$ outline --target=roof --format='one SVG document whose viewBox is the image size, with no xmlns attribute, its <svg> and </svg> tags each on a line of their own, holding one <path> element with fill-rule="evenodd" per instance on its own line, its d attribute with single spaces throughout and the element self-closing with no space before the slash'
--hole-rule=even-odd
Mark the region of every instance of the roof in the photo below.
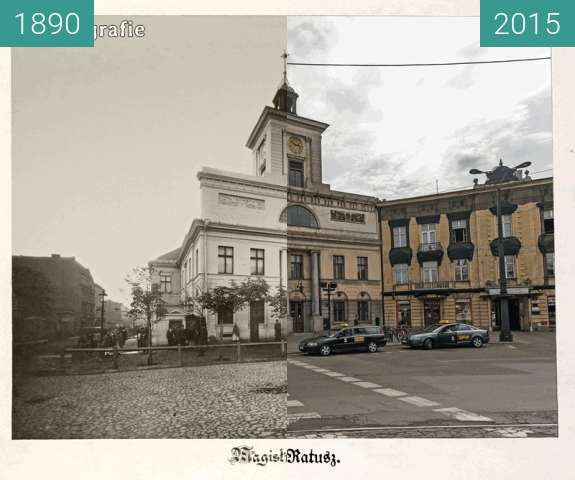
<svg viewBox="0 0 575 480">
<path fill-rule="evenodd" d="M 151 261 L 150 263 L 161 262 L 176 262 L 178 259 L 181 251 L 181 247 L 179 247 L 162 255 Z"/>
</svg>

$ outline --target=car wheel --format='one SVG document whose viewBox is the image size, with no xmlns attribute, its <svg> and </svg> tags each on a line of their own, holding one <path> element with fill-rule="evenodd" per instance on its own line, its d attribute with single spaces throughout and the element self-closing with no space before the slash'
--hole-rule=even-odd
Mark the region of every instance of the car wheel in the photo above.
<svg viewBox="0 0 575 480">
<path fill-rule="evenodd" d="M 433 340 L 429 338 L 425 340 L 423 344 L 423 347 L 428 350 L 432 349 L 434 345 L 433 344 Z"/>
<path fill-rule="evenodd" d="M 473 347 L 477 348 L 481 348 L 483 345 L 483 339 L 480 337 L 477 336 L 472 339 L 472 343 Z"/>
<path fill-rule="evenodd" d="M 367 347 L 369 352 L 371 353 L 375 353 L 378 351 L 378 347 L 377 343 L 373 342 L 369 342 Z"/>
<path fill-rule="evenodd" d="M 322 345 L 320 349 L 320 354 L 323 356 L 329 356 L 331 353 L 331 347 L 328 345 Z"/>
</svg>

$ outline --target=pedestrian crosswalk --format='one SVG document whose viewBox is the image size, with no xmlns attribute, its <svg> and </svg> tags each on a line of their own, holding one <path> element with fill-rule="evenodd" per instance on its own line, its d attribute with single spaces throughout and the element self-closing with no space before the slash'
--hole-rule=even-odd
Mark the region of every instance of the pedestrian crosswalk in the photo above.
<svg viewBox="0 0 575 480">
<path fill-rule="evenodd" d="M 449 407 L 442 407 L 439 402 L 390 388 L 385 388 L 381 385 L 358 378 L 347 376 L 343 373 L 331 371 L 308 363 L 290 359 L 288 363 L 299 367 L 304 368 L 331 378 L 345 382 L 351 385 L 357 386 L 377 393 L 422 409 L 429 408 L 435 413 L 460 422 L 495 422 L 492 418 L 464 410 L 453 406 Z M 290 413 L 288 410 L 288 423 L 292 423 L 303 418 L 322 418 L 317 412 L 296 413 Z M 288 400 L 288 408 L 305 407 L 300 400 Z"/>
<path fill-rule="evenodd" d="M 288 393 L 287 405 L 288 411 L 287 417 L 288 419 L 288 424 L 294 423 L 303 419 L 317 419 L 322 418 L 320 414 L 316 412 L 310 412 L 302 411 L 302 407 L 304 410 L 305 408 L 304 404 L 300 401 L 295 399 L 290 399 L 290 394 Z M 299 411 L 293 411 L 294 409 Z"/>
</svg>

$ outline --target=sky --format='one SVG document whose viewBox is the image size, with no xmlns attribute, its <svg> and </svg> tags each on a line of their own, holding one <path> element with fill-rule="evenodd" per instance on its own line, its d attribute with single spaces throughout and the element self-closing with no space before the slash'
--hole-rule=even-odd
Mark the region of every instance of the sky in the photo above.
<svg viewBox="0 0 575 480">
<path fill-rule="evenodd" d="M 251 174 L 251 154 L 244 144 L 265 104 L 269 106 L 282 77 L 281 53 L 287 47 L 290 61 L 354 63 L 397 63 L 475 60 L 548 56 L 548 49 L 482 49 L 478 47 L 479 29 L 478 18 L 290 17 L 276 17 L 155 17 L 133 17 L 147 28 L 145 39 L 98 39 L 94 49 L 13 49 L 13 254 L 73 256 L 91 271 L 95 281 L 106 289 L 111 300 L 128 302 L 125 278 L 131 269 L 180 246 L 194 218 L 199 216 L 199 185 L 195 174 L 203 166 Z M 518 64 L 413 68 L 327 68 L 288 66 L 289 81 L 299 94 L 298 114 L 331 124 L 323 137 L 323 180 L 340 190 L 391 198 L 435 192 L 437 178 L 440 190 L 472 185 L 468 168 L 490 169 L 500 156 L 511 165 L 532 160 L 534 172 L 552 168 L 550 73 L 549 61 Z M 119 23 L 120 18 L 97 16 L 96 23 Z"/>
<path fill-rule="evenodd" d="M 463 66 L 391 68 L 289 66 L 289 81 L 299 94 L 298 113 L 331 124 L 323 137 L 323 180 L 337 190 L 368 194 L 388 199 L 436 192 L 437 183 L 440 191 L 472 186 L 469 168 L 488 170 L 497 164 L 499 158 L 511 166 L 527 161 L 532 161 L 531 172 L 542 172 L 533 177 L 552 175 L 552 146 L 551 69 L 549 60 L 535 62 Z M 549 48 L 479 48 L 479 18 L 371 17 L 290 17 L 288 21 L 289 62 L 328 63 L 420 63 L 478 61 L 550 56 Z"/>
</svg>

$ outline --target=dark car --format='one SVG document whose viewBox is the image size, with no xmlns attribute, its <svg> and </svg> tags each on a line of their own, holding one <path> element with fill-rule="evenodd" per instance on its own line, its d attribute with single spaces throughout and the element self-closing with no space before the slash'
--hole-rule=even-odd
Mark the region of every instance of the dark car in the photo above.
<svg viewBox="0 0 575 480">
<path fill-rule="evenodd" d="M 319 354 L 325 356 L 329 355 L 333 352 L 342 352 L 362 350 L 366 350 L 372 353 L 377 352 L 378 348 L 386 344 L 385 336 L 379 327 L 375 326 L 356 326 L 340 330 L 329 336 L 320 336 L 306 339 L 300 342 L 299 347 L 299 351 L 311 354 Z"/>
<path fill-rule="evenodd" d="M 430 349 L 438 347 L 459 346 L 466 346 L 470 345 L 476 348 L 480 348 L 485 344 L 489 342 L 489 335 L 488 331 L 474 326 L 462 323 L 451 323 L 449 324 L 434 324 L 427 327 L 421 331 L 412 333 L 402 341 L 403 344 L 412 347 L 421 347 L 426 349 Z"/>
</svg>

